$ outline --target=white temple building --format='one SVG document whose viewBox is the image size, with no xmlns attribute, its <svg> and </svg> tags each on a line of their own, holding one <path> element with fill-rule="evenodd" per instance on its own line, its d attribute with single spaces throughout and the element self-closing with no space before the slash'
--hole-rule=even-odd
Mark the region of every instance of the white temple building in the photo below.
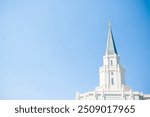
<svg viewBox="0 0 150 117">
<path fill-rule="evenodd" d="M 150 94 L 148 95 L 143 94 L 142 92 L 134 91 L 129 87 L 125 84 L 125 68 L 120 63 L 120 56 L 118 55 L 114 40 L 110 24 L 109 22 L 109 27 L 108 34 L 106 51 L 105 55 L 103 57 L 103 67 L 102 65 L 99 69 L 99 80 L 100 78 L 99 86 L 96 87 L 95 90 L 84 93 L 81 93 L 77 92 L 76 97 L 77 100 L 150 100 Z"/>
</svg>

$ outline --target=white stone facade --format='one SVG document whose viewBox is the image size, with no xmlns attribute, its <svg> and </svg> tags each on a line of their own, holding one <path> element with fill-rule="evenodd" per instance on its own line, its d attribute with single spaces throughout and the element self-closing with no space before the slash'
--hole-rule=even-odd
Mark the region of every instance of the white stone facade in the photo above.
<svg viewBox="0 0 150 117">
<path fill-rule="evenodd" d="M 77 100 L 150 100 L 150 95 L 144 95 L 144 94 L 140 92 L 134 91 L 125 84 L 125 68 L 120 63 L 120 57 L 117 52 L 110 25 L 109 23 L 109 28 L 108 35 L 106 52 L 104 56 L 103 57 L 103 66 L 99 68 L 99 77 L 100 81 L 99 86 L 95 88 L 95 90 L 84 93 L 81 93 L 77 92 L 76 97 Z"/>
</svg>

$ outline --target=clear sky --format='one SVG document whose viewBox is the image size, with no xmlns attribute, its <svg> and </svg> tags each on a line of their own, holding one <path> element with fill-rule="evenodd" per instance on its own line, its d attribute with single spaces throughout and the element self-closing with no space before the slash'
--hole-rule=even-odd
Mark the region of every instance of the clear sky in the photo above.
<svg viewBox="0 0 150 117">
<path fill-rule="evenodd" d="M 150 1 L 146 0 L 71 0 L 0 0 L 0 99 L 75 99 L 76 91 L 85 92 L 93 89 L 98 85 L 99 81 L 98 69 L 102 64 L 102 58 L 105 53 L 106 43 L 108 28 L 108 22 L 111 21 L 112 29 L 118 52 L 121 57 L 121 63 L 126 67 L 126 81 L 129 86 L 135 90 L 145 93 L 150 93 Z"/>
</svg>

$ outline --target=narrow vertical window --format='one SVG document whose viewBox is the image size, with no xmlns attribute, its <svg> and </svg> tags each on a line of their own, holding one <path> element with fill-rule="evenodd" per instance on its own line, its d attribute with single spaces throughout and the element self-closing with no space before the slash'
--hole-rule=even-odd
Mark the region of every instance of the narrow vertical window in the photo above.
<svg viewBox="0 0 150 117">
<path fill-rule="evenodd" d="M 114 85 L 114 79 L 112 77 L 111 82 L 111 84 Z"/>
<path fill-rule="evenodd" d="M 113 64 L 113 60 L 110 60 L 111 67 Z"/>
</svg>

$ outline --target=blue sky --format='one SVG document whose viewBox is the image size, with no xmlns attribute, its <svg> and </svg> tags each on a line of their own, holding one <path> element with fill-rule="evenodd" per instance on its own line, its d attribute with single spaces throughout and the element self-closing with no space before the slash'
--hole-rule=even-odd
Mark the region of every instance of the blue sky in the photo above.
<svg viewBox="0 0 150 117">
<path fill-rule="evenodd" d="M 75 99 L 75 95 L 77 91 L 84 92 L 94 89 L 98 85 L 99 81 L 98 69 L 102 64 L 102 58 L 105 52 L 108 27 L 108 22 L 111 21 L 112 29 L 118 52 L 121 57 L 121 63 L 126 67 L 126 81 L 129 86 L 138 91 L 142 91 L 145 93 L 150 93 L 150 60 L 150 15 L 150 2 L 147 0 L 127 0 L 123 1 L 119 0 L 111 1 L 113 0 L 12 0 L 0 0 L 0 99 Z"/>
</svg>

